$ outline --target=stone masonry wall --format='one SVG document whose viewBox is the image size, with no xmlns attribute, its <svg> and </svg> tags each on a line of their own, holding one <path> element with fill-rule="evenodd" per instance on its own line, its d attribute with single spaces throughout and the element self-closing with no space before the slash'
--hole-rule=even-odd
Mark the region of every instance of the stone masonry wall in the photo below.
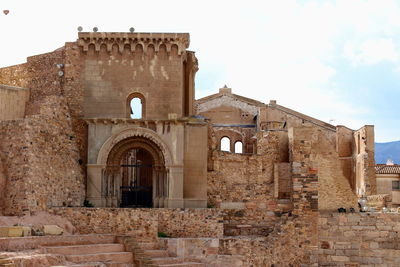
<svg viewBox="0 0 400 267">
<path fill-rule="evenodd" d="M 273 196 L 273 161 L 263 160 L 262 156 L 258 155 L 232 154 L 228 152 L 214 151 L 212 155 L 213 167 L 213 171 L 208 172 L 207 182 L 208 184 L 208 205 L 224 208 L 244 208 L 250 206 L 257 206 L 264 209 Z"/>
<path fill-rule="evenodd" d="M 63 217 L 70 221 L 80 234 L 91 234 L 96 233 L 101 234 L 110 233 L 114 234 L 133 235 L 137 236 L 155 238 L 158 232 L 162 232 L 172 237 L 223 237 L 223 223 L 221 211 L 214 209 L 166 209 L 162 208 L 156 209 L 141 209 L 107 208 L 50 208 L 49 213 Z"/>
<path fill-rule="evenodd" d="M 165 248 L 173 255 L 183 257 L 187 260 L 198 261 L 202 262 L 211 267 L 237 267 L 252 266 L 256 267 L 275 266 L 311 266 L 314 260 L 312 257 L 312 251 L 316 249 L 317 245 L 316 232 L 317 234 L 317 217 L 314 213 L 311 220 L 307 215 L 303 220 L 286 214 L 280 218 L 272 232 L 268 235 L 260 236 L 222 237 L 224 238 L 201 238 L 197 239 L 187 238 L 182 239 L 178 238 L 160 240 L 161 246 Z"/>
<path fill-rule="evenodd" d="M 84 181 L 80 166 L 78 162 L 79 157 L 70 123 L 70 119 L 67 106 L 63 98 L 52 96 L 33 103 L 38 111 L 38 115 L 31 115 L 24 119 L 0 122 L 0 154 L 7 177 L 6 192 L 4 202 L 4 213 L 8 215 L 18 215 L 44 209 L 53 206 L 81 206 L 84 199 Z"/>
<path fill-rule="evenodd" d="M 158 231 L 173 237 L 223 237 L 223 218 L 222 211 L 217 209 L 153 209 L 152 212 L 158 216 Z"/>
<path fill-rule="evenodd" d="M 207 181 L 208 181 L 208 204 L 215 207 L 228 208 L 228 209 L 235 208 L 242 209 L 246 207 L 256 207 L 264 209 L 268 206 L 273 199 L 274 191 L 274 164 L 283 160 L 287 160 L 288 149 L 286 132 L 274 132 L 261 132 L 257 134 L 257 154 L 241 154 L 212 150 L 209 160 L 209 169 Z M 212 146 L 208 149 L 213 149 L 212 142 L 208 145 Z"/>
<path fill-rule="evenodd" d="M 128 235 L 134 235 L 138 237 L 156 238 L 158 229 L 158 219 L 157 214 L 150 209 L 139 209 L 93 208 L 53 208 L 48 210 L 49 213 L 63 217 L 69 220 L 76 229 L 79 234 L 105 234 Z"/>
<path fill-rule="evenodd" d="M 0 159 L 0 216 L 2 216 L 3 215 L 4 199 L 6 184 L 6 175 L 1 158 Z"/>
<path fill-rule="evenodd" d="M 293 201 L 296 209 L 304 209 L 304 205 L 309 205 L 312 210 L 336 210 L 341 207 L 349 208 L 352 207 L 357 208 L 357 197 L 353 192 L 346 177 L 343 175 L 338 155 L 336 151 L 335 138 L 335 133 L 318 127 L 302 127 L 300 128 L 293 128 L 289 129 L 289 134 L 293 179 Z"/>
<path fill-rule="evenodd" d="M 320 215 L 318 226 L 319 238 L 319 245 L 318 258 L 319 266 L 344 266 L 365 267 L 400 266 L 400 247 L 398 242 L 400 235 L 400 216 L 396 214 L 372 213 L 363 213 L 343 214 L 335 213 L 331 214 L 325 213 Z"/>
<path fill-rule="evenodd" d="M 6 120 L 19 119 L 25 117 L 25 111 L 26 103 L 29 99 L 29 90 L 27 89 L 2 85 L 0 83 L 0 120 Z"/>
</svg>

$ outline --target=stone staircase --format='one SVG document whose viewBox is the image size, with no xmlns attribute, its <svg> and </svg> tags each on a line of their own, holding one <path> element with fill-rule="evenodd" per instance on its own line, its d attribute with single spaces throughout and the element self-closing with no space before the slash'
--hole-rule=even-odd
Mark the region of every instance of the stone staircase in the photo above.
<svg viewBox="0 0 400 267">
<path fill-rule="evenodd" d="M 103 243 L 94 243 L 84 242 L 80 244 L 66 244 L 54 246 L 42 246 L 41 249 L 43 254 L 54 254 L 63 255 L 66 260 L 66 264 L 61 266 L 76 267 L 134 267 L 132 252 L 127 252 L 124 245 L 116 242 L 117 241 L 114 237 L 113 243 L 108 237 Z"/>
<path fill-rule="evenodd" d="M 125 240 L 125 244 L 128 249 L 134 251 L 134 262 L 137 267 L 205 267 L 206 265 L 202 263 L 198 262 L 191 262 L 185 261 L 184 257 L 171 256 L 166 249 L 161 248 L 156 240 L 137 240 L 130 238 Z"/>
<path fill-rule="evenodd" d="M 12 261 L 1 255 L 0 256 L 0 267 L 16 267 L 16 266 Z"/>
</svg>

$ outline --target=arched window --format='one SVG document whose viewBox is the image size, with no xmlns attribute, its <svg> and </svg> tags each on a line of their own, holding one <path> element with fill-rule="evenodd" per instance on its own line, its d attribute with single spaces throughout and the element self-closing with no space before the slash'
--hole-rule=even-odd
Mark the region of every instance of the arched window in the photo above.
<svg viewBox="0 0 400 267">
<path fill-rule="evenodd" d="M 139 93 L 132 93 L 134 94 L 129 95 L 127 99 L 127 107 L 126 112 L 127 110 L 127 117 L 131 119 L 144 119 L 145 117 L 145 100 L 143 96 Z"/>
<path fill-rule="evenodd" d="M 136 97 L 134 99 L 133 97 L 131 101 L 130 102 L 130 118 L 133 119 L 141 119 L 142 117 L 142 102 L 140 98 Z"/>
<path fill-rule="evenodd" d="M 222 139 L 221 137 L 220 145 L 221 151 L 226 151 L 230 152 L 230 139 L 227 137 L 223 137 Z"/>
<path fill-rule="evenodd" d="M 235 148 L 235 153 L 244 153 L 242 152 L 243 150 L 243 145 L 241 141 L 237 141 L 235 144 L 234 150 Z"/>
</svg>

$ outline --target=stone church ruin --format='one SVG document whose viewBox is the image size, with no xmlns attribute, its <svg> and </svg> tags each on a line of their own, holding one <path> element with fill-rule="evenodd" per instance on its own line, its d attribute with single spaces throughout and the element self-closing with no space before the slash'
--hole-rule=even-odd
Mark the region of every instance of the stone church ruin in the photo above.
<svg viewBox="0 0 400 267">
<path fill-rule="evenodd" d="M 21 245 L 28 237 L 0 238 L 1 251 L 24 251 L 47 247 L 46 253 L 32 252 L 31 259 L 41 257 L 41 266 L 71 265 L 75 264 L 101 262 L 107 266 L 218 266 L 314 266 L 320 264 L 340 266 L 362 266 L 360 262 L 395 263 L 395 256 L 382 257 L 369 255 L 363 248 L 352 248 L 355 239 L 368 245 L 372 242 L 370 235 L 380 235 L 380 228 L 369 229 L 368 235 L 356 227 L 369 220 L 377 222 L 385 215 L 389 233 L 399 220 L 394 214 L 368 215 L 359 212 L 358 199 L 376 194 L 374 151 L 374 126 L 367 125 L 357 130 L 332 125 L 280 105 L 274 99 L 265 103 L 238 95 L 225 85 L 218 93 L 195 100 L 195 76 L 198 69 L 198 61 L 193 51 L 188 50 L 190 39 L 188 33 L 142 33 L 80 32 L 77 39 L 52 52 L 29 57 L 26 63 L 0 69 L 0 213 L 4 216 L 20 216 L 20 221 L 46 213 L 46 220 L 66 220 L 72 230 L 64 233 L 69 242 L 62 243 L 58 237 L 30 237 L 29 242 Z M 94 244 L 119 244 L 119 252 L 131 255 L 113 259 L 79 257 L 74 254 L 55 252 L 60 243 L 65 246 L 74 244 L 93 248 Z M 333 229 L 344 225 L 357 235 L 332 234 Z M 6 256 L 18 264 L 24 261 L 10 252 Z M 337 208 L 354 209 L 355 213 L 337 214 Z M 353 256 L 338 248 L 342 243 L 349 247 Z M 161 232 L 168 238 L 158 238 Z M 65 254 L 64 258 L 55 255 Z"/>
</svg>

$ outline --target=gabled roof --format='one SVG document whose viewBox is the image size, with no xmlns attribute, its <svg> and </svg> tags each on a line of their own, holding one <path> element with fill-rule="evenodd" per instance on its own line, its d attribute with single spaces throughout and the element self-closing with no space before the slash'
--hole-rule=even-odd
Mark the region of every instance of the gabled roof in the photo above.
<svg viewBox="0 0 400 267">
<path fill-rule="evenodd" d="M 276 101 L 271 101 L 269 105 L 256 100 L 241 96 L 236 94 L 232 94 L 231 89 L 226 87 L 220 89 L 218 93 L 196 100 L 197 105 L 200 106 L 204 103 L 209 102 L 215 102 L 214 105 L 219 104 L 224 101 L 219 102 L 218 99 L 231 98 L 237 101 L 240 101 L 254 108 L 250 108 L 255 111 L 259 107 L 267 107 L 279 110 L 288 114 L 299 118 L 309 122 L 313 124 L 329 130 L 336 131 L 336 127 L 330 124 L 314 118 L 293 110 L 280 105 L 276 105 Z"/>
<path fill-rule="evenodd" d="M 396 164 L 391 165 L 381 164 L 376 164 L 375 167 L 376 174 L 400 174 L 400 165 Z"/>
<path fill-rule="evenodd" d="M 208 101 L 216 99 L 220 97 L 225 96 L 231 97 L 235 99 L 246 103 L 250 105 L 258 106 L 260 107 L 265 106 L 265 103 L 263 103 L 259 101 L 245 97 L 235 94 L 231 93 L 231 89 L 229 88 L 221 88 L 219 92 L 220 93 L 213 94 L 196 100 L 196 103 L 201 104 Z"/>
<path fill-rule="evenodd" d="M 335 126 L 320 120 L 314 118 L 309 116 L 293 110 L 277 104 L 274 103 L 272 104 L 267 105 L 272 108 L 275 108 L 286 113 L 297 117 L 304 120 L 321 127 L 331 130 L 336 131 L 336 127 Z"/>
</svg>

